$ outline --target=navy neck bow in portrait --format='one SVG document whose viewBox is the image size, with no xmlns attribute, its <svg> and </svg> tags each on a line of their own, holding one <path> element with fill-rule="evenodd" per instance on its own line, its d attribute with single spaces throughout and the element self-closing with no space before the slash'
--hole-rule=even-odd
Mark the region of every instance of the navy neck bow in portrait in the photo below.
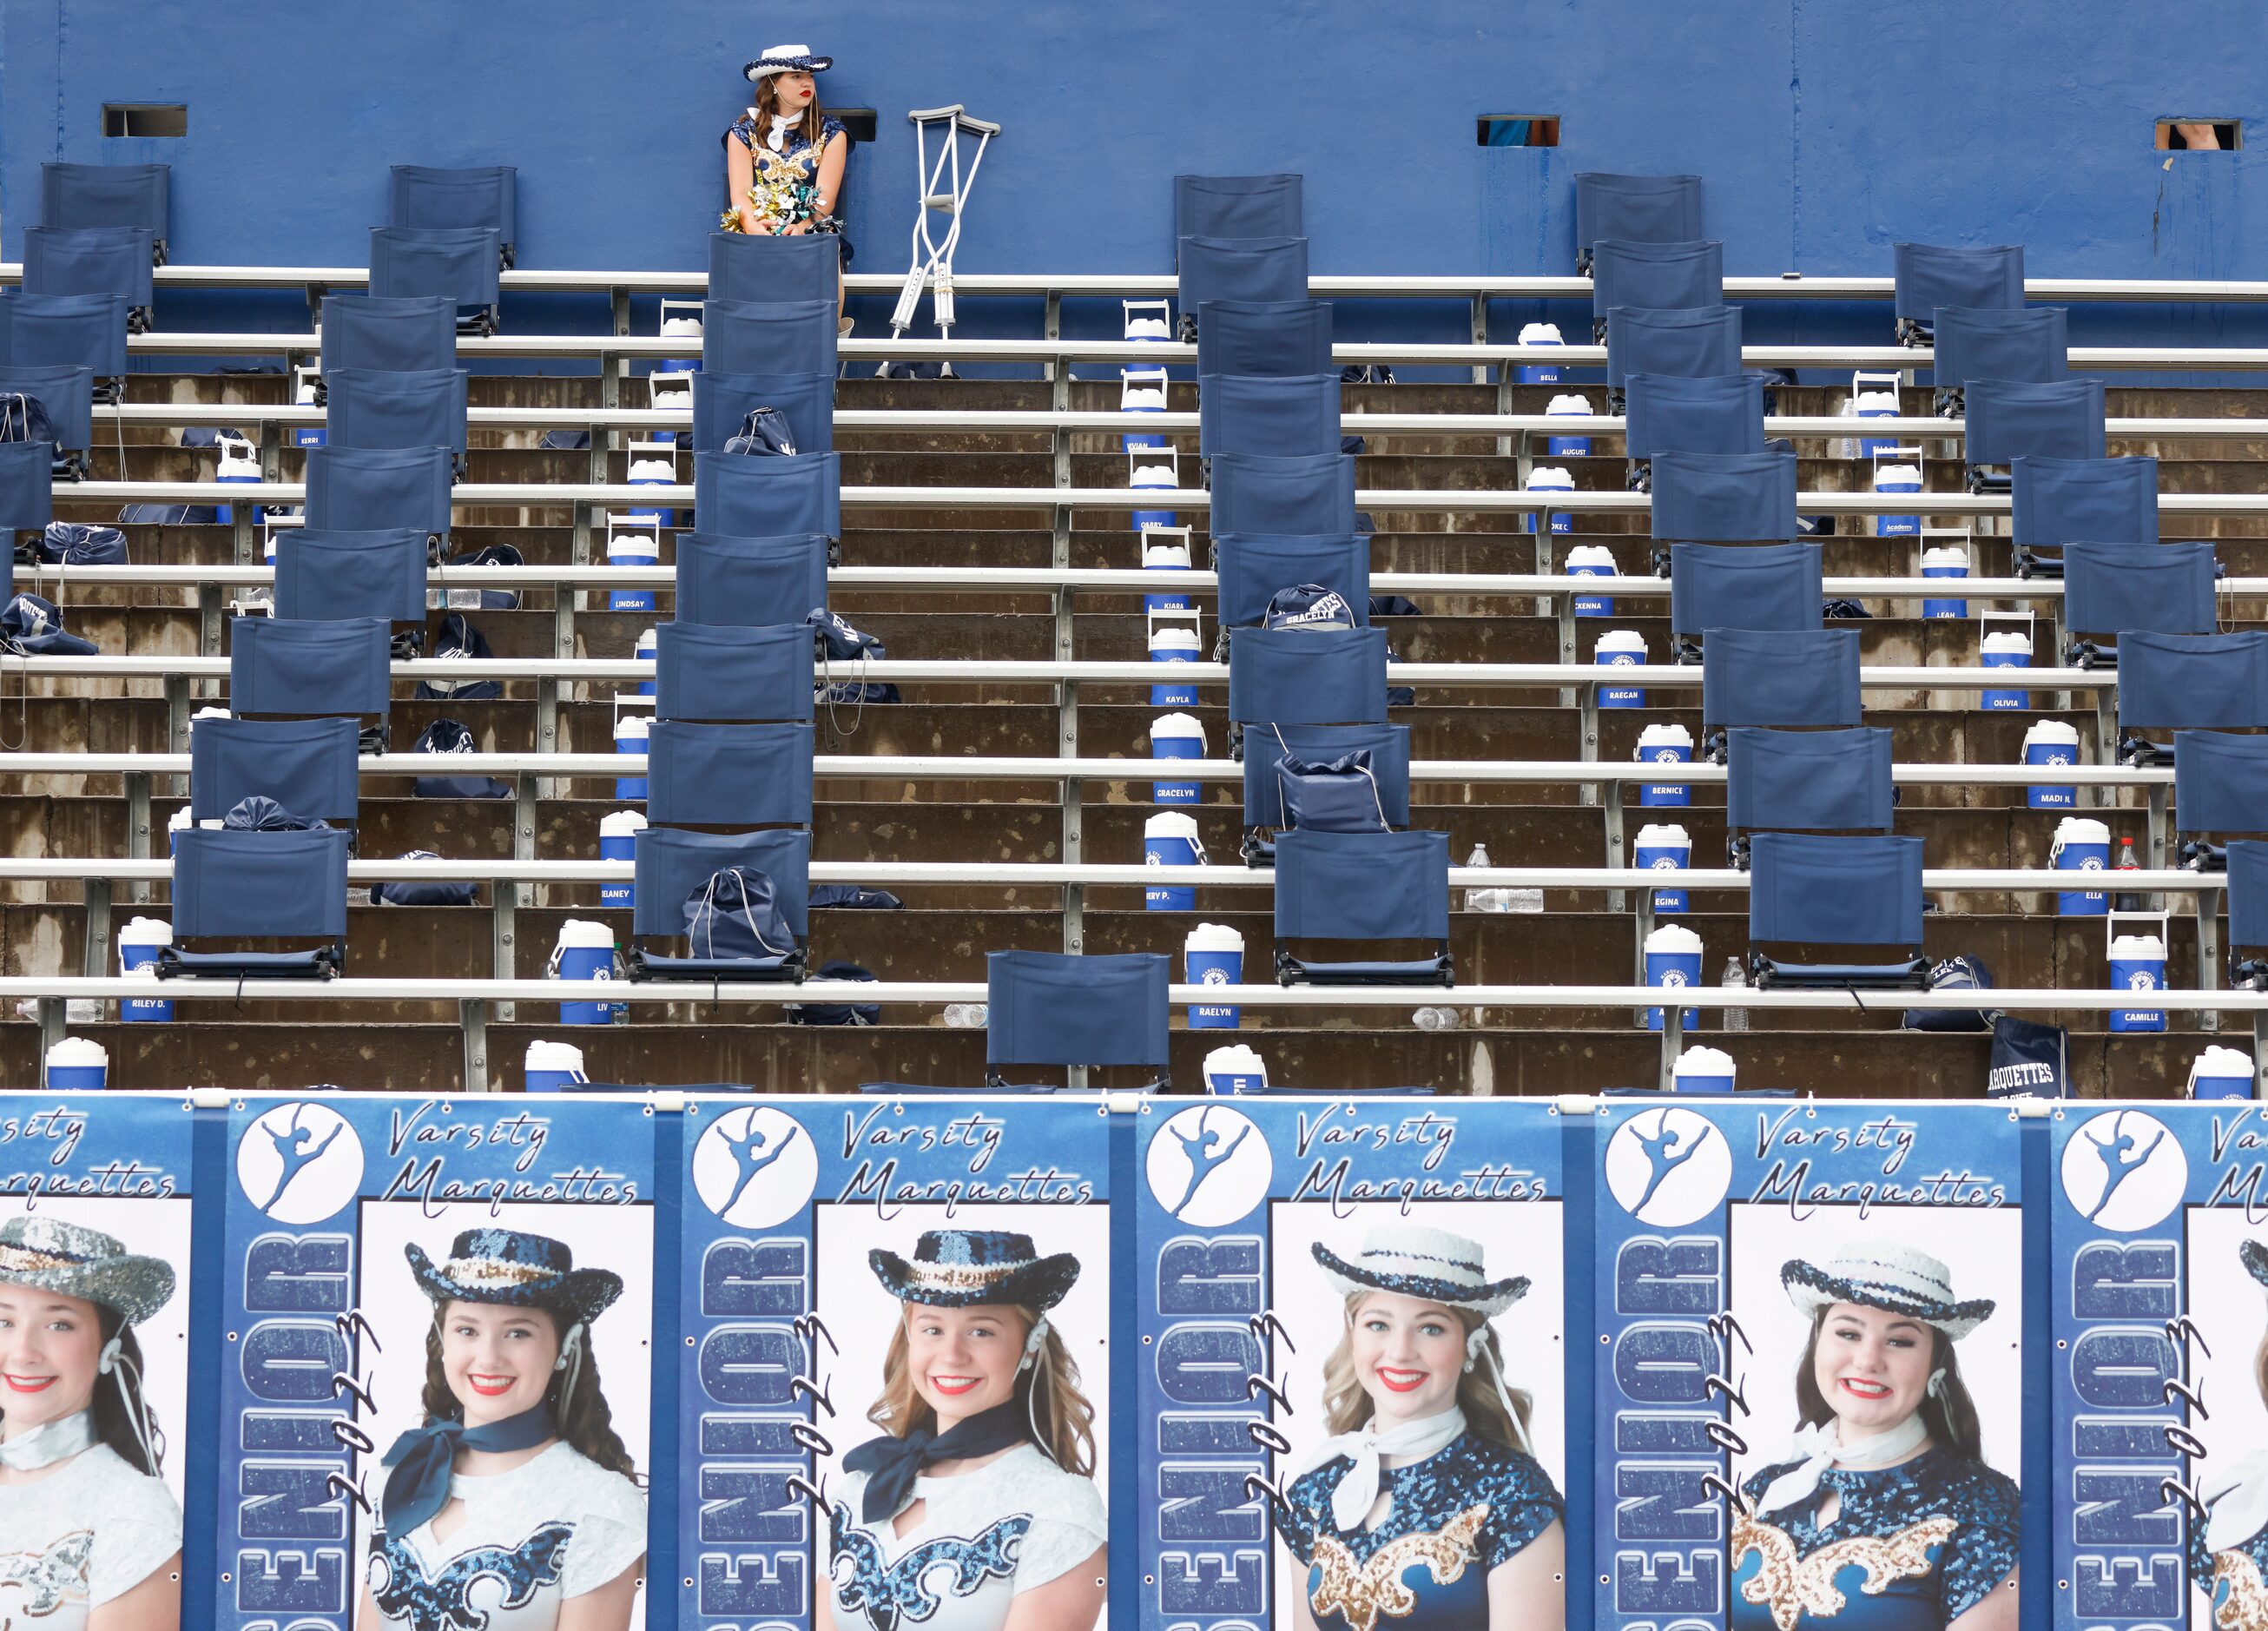
<svg viewBox="0 0 2268 1631">
<path fill-rule="evenodd" d="M 549 1406 L 541 1404 L 521 1413 L 472 1428 L 459 1421 L 438 1420 L 399 1435 L 382 1459 L 390 1469 L 384 1487 L 380 1513 L 387 1535 L 396 1539 L 404 1539 L 438 1513 L 448 1502 L 453 1458 L 460 1450 L 504 1453 L 531 1448 L 555 1435 Z"/>
<path fill-rule="evenodd" d="M 843 1458 L 845 1470 L 869 1475 L 862 1497 L 862 1523 L 872 1525 L 889 1519 L 907 1504 L 920 1471 L 939 1462 L 985 1456 L 1030 1438 L 1026 1406 L 1013 1399 L 969 1417 L 942 1435 L 917 1428 L 902 1437 L 884 1435 L 856 1447 Z"/>
</svg>

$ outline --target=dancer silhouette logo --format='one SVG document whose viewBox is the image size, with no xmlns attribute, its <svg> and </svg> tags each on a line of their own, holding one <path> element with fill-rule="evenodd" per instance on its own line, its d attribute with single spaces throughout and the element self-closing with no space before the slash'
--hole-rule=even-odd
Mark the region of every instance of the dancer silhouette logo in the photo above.
<svg viewBox="0 0 2268 1631">
<path fill-rule="evenodd" d="M 725 1222 L 738 1228 L 765 1229 L 784 1222 L 805 1208 L 815 1189 L 819 1159 L 813 1141 L 795 1118 L 777 1109 L 762 1106 L 728 1110 L 711 1122 L 695 1148 L 691 1175 L 696 1193 L 706 1207 Z"/>
<path fill-rule="evenodd" d="M 2067 1199 L 2088 1224 L 2124 1233 L 2150 1228 L 2165 1220 L 2181 1202 L 2189 1186 L 2187 1159 L 2180 1143 L 2163 1123 L 2139 1111 L 2122 1110 L 2098 1114 L 2079 1126 L 2066 1146 L 2060 1175 Z"/>
<path fill-rule="evenodd" d="M 1652 1226 L 1674 1228 L 1691 1224 L 1714 1210 L 1726 1197 L 1732 1178 L 1732 1152 L 1724 1137 L 1708 1118 L 1690 1110 L 1665 1108 L 1641 1111 L 1616 1131 L 1609 1143 L 1604 1163 L 1606 1183 L 1617 1203 L 1638 1221 Z"/>
<path fill-rule="evenodd" d="M 295 1102 L 273 1107 L 248 1125 L 239 1144 L 236 1168 L 241 1191 L 258 1211 L 273 1221 L 288 1225 L 312 1225 L 334 1216 L 357 1194 L 364 1170 L 364 1152 L 351 1125 L 335 1110 L 313 1102 Z"/>
<path fill-rule="evenodd" d="M 1175 1221 L 1198 1228 L 1217 1228 L 1234 1223 L 1252 1211 L 1267 1195 L 1273 1176 L 1272 1156 L 1266 1140 L 1247 1117 L 1224 1105 L 1207 1104 L 1182 1111 L 1168 1118 L 1150 1140 L 1145 1172 L 1152 1197 Z"/>
</svg>

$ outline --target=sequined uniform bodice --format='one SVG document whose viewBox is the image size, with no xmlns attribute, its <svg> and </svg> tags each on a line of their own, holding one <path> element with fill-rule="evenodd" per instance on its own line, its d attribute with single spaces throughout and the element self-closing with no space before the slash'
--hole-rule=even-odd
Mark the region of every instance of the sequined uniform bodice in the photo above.
<svg viewBox="0 0 2268 1631">
<path fill-rule="evenodd" d="M 734 211 L 742 203 L 751 204 L 759 217 L 789 225 L 813 221 L 813 230 L 840 237 L 843 262 L 847 265 L 852 258 L 852 247 L 843 233 L 843 214 L 839 209 L 818 218 L 815 203 L 821 162 L 831 144 L 848 140 L 844 127 L 832 116 L 821 115 L 820 140 L 812 143 L 798 129 L 787 136 L 777 152 L 757 133 L 754 114 L 745 112 L 726 131 L 724 141 L 739 143 L 750 153 L 753 183 L 747 199 L 729 199 L 723 223 L 725 231 L 740 231 Z"/>
<path fill-rule="evenodd" d="M 2213 1625 L 2218 1631 L 2268 1631 L 2268 1528 L 2263 1529 L 2238 1546 L 2215 1552 L 2207 1550 L 2205 1523 L 2192 1520 L 2189 1524 L 2189 1563 L 2191 1577 L 2198 1589 L 2210 1596 L 2213 1606 Z"/>
<path fill-rule="evenodd" d="M 1342 1456 L 1297 1479 L 1275 1517 L 1289 1548 L 1308 1568 L 1305 1587 L 1318 1631 L 1379 1631 L 1382 1626 L 1407 1626 L 1410 1631 L 1488 1631 L 1487 1574 L 1516 1554 L 1564 1514 L 1564 1501 L 1545 1470 L 1532 1458 L 1468 1432 L 1425 1461 L 1381 1470 L 1381 1494 L 1392 1495 L 1391 1514 L 1375 1528 L 1339 1531 L 1330 1509 L 1331 1493 L 1351 1463 Z"/>
<path fill-rule="evenodd" d="M 92 1610 L 135 1588 L 181 1548 L 181 1511 L 163 1481 L 140 1473 L 106 1445 L 97 1443 L 46 1478 L 25 1484 L 0 1487 L 0 1631 L 84 1631 Z"/>
<path fill-rule="evenodd" d="M 1800 1631 L 1831 1626 L 1835 1631 L 1940 1631 L 2007 1579 L 2019 1561 L 2019 1493 L 2013 1480 L 1980 1462 L 1934 1446 L 1909 1462 L 1874 1472 L 1831 1468 L 1820 1477 L 1821 1492 L 1834 1490 L 1841 1502 L 1835 1521 L 1823 1528 L 1813 1519 L 1818 1500 L 1767 1513 L 1735 1515 L 1733 1535 L 1732 1631 Z M 1751 1507 L 1775 1479 L 1796 1464 L 1785 1462 L 1754 1473 L 1742 1487 Z"/>
</svg>

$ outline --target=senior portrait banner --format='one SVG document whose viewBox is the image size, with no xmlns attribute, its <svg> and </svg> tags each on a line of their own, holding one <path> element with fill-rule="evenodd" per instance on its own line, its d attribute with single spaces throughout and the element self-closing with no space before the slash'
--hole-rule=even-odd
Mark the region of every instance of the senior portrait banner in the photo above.
<svg viewBox="0 0 2268 1631">
<path fill-rule="evenodd" d="M 773 1630 L 813 1626 L 821 1594 L 836 1631 L 1000 1627 L 1012 1600 L 1047 1626 L 1100 1626 L 1106 1600 L 1112 1320 L 1108 1118 L 1100 1102 L 909 1096 L 859 1100 L 705 1098 L 687 1103 L 683 1128 L 677 1625 Z"/>
</svg>

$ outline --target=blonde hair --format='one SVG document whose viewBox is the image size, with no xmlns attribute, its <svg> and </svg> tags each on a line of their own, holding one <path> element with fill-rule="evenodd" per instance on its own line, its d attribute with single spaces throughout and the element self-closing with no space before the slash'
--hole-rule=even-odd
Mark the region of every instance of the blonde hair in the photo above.
<svg viewBox="0 0 2268 1631">
<path fill-rule="evenodd" d="M 1079 1388 L 1079 1370 L 1051 1321 L 1031 1369 L 1019 1375 L 1012 1396 L 1034 1423 L 1037 1446 L 1064 1470 L 1090 1477 L 1094 1471 L 1094 1406 Z M 903 1437 L 916 1429 L 934 1430 L 936 1415 L 917 1388 L 910 1367 L 908 1322 L 917 1303 L 903 1303 L 886 1354 L 882 1391 L 866 1413 L 867 1420 L 895 1436 Z M 1005 1304 L 1020 1323 L 1020 1339 L 1027 1338 L 1042 1314 L 1034 1305 Z"/>
<path fill-rule="evenodd" d="M 1504 1391 L 1513 1407 L 1509 1416 L 1479 1352 L 1468 1350 L 1472 1364 L 1459 1376 L 1454 1402 L 1465 1415 L 1469 1430 L 1506 1449 L 1520 1449 L 1525 1442 L 1531 1412 L 1530 1394 L 1506 1384 Z M 1373 1401 L 1359 1382 L 1351 1351 L 1353 1324 L 1360 1305 L 1377 1293 L 1366 1291 L 1345 1298 L 1345 1325 L 1338 1343 L 1323 1363 L 1323 1396 L 1328 1431 L 1332 1436 L 1353 1431 L 1369 1421 L 1373 1412 Z M 1503 1354 L 1495 1330 L 1489 1326 L 1479 1345 L 1498 1377 L 1504 1374 Z M 1487 1324 L 1481 1315 L 1464 1308 L 1447 1309 L 1457 1319 L 1468 1341 Z"/>
</svg>

